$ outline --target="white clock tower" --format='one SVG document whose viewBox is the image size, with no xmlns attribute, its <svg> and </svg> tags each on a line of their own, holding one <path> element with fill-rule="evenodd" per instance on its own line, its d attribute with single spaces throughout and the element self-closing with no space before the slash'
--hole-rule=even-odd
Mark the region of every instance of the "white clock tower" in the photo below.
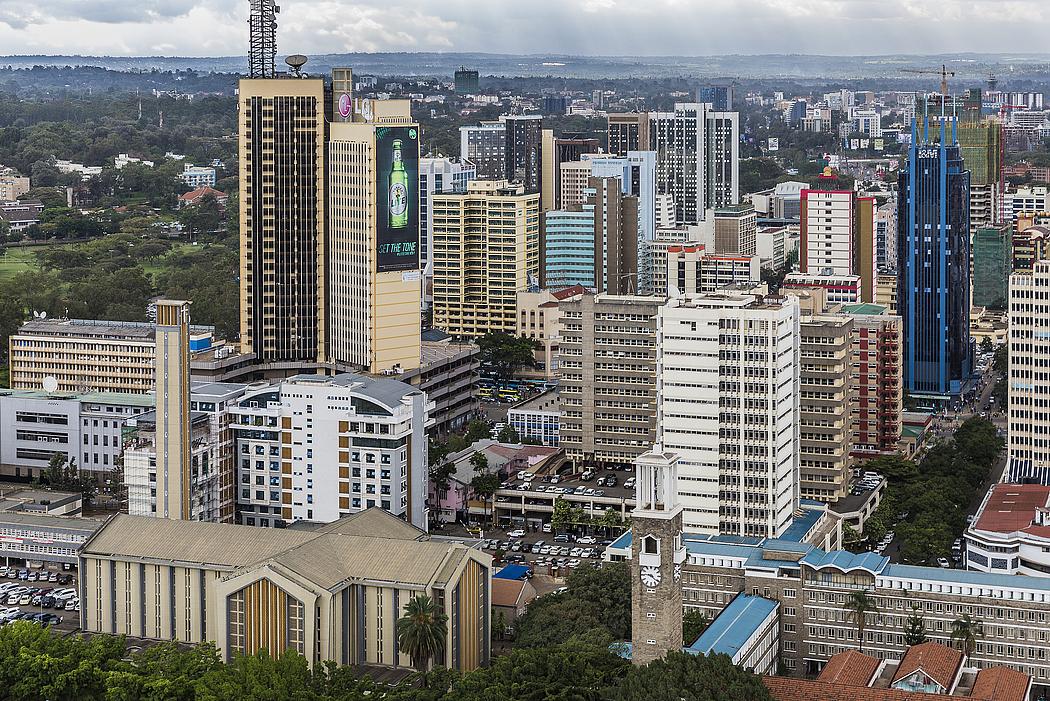
<svg viewBox="0 0 1050 701">
<path fill-rule="evenodd" d="M 682 634 L 683 607 L 682 603 L 681 574 L 686 555 L 682 537 L 682 508 L 677 502 L 677 454 L 666 452 L 658 443 L 652 450 L 636 459 L 636 507 L 632 513 L 632 614 L 633 662 L 642 665 L 663 657 L 670 650 L 680 651 L 683 645 Z"/>
</svg>

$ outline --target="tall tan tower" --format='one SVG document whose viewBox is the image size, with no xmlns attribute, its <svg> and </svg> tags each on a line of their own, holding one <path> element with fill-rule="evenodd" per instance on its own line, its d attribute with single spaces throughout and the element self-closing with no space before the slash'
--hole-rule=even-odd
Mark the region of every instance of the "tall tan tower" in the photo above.
<svg viewBox="0 0 1050 701">
<path fill-rule="evenodd" d="M 190 301 L 159 300 L 157 304 L 156 347 L 156 516 L 184 521 L 190 519 L 190 471 L 191 457 L 189 327 Z"/>
<path fill-rule="evenodd" d="M 638 457 L 635 462 L 637 479 L 636 494 L 637 505 L 632 514 L 632 630 L 633 644 L 632 661 L 640 666 L 663 657 L 670 651 L 681 651 L 683 645 L 682 624 L 683 613 L 681 575 L 686 553 L 682 538 L 682 508 L 677 499 L 677 455 L 664 450 L 659 443 L 651 451 Z"/>
<path fill-rule="evenodd" d="M 323 79 L 242 79 L 239 84 L 238 111 L 241 277 L 240 281 L 241 341 L 245 351 L 252 352 L 264 363 L 312 363 L 323 359 L 325 339 L 325 189 L 324 185 L 325 95 Z"/>
<path fill-rule="evenodd" d="M 407 100 L 372 101 L 357 100 L 351 122 L 332 123 L 326 152 L 329 165 L 328 188 L 328 360 L 338 365 L 353 365 L 375 372 L 415 369 L 420 364 L 422 279 L 419 252 L 420 223 L 419 210 L 419 126 L 411 121 L 410 104 Z"/>
</svg>

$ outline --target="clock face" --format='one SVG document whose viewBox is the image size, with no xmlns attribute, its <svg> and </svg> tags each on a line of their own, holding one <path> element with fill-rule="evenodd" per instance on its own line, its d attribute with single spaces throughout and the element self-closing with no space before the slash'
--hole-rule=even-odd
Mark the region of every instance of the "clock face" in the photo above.
<svg viewBox="0 0 1050 701">
<path fill-rule="evenodd" d="M 661 582 L 661 573 L 659 568 L 655 566 L 645 566 L 641 568 L 640 575 L 641 582 L 648 587 L 655 587 Z"/>
<path fill-rule="evenodd" d="M 673 571 L 673 577 L 675 582 L 679 582 L 681 575 L 681 564 L 675 564 Z"/>
</svg>

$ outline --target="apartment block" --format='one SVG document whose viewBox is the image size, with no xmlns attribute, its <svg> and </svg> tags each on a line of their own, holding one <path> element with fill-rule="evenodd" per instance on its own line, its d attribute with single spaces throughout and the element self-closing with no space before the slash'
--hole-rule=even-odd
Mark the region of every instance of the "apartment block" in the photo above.
<svg viewBox="0 0 1050 701">
<path fill-rule="evenodd" d="M 521 186 L 512 186 L 505 181 L 473 181 L 465 194 L 437 194 L 433 197 L 434 237 L 434 325 L 457 337 L 475 338 L 491 331 L 513 333 L 516 325 L 516 295 L 539 276 L 540 219 L 538 194 L 525 194 Z"/>
<path fill-rule="evenodd" d="M 249 526 L 282 527 L 300 521 L 326 523 L 377 506 L 425 530 L 427 524 L 426 489 L 428 476 L 425 434 L 431 405 L 424 394 L 409 385 L 393 379 L 374 379 L 359 375 L 343 374 L 332 377 L 301 375 L 247 394 L 234 405 L 231 427 L 236 439 L 238 521 Z"/>
<path fill-rule="evenodd" d="M 763 297 L 729 292 L 673 298 L 659 309 L 657 331 L 657 442 L 665 452 L 679 455 L 677 500 L 683 507 L 683 529 L 694 532 L 755 537 L 779 537 L 788 527 L 799 502 L 799 305 L 793 297 Z"/>
<path fill-rule="evenodd" d="M 875 252 L 875 224 L 876 212 L 873 198 L 860 197 L 852 190 L 807 190 L 802 190 L 800 217 L 801 228 L 799 264 L 801 273 L 842 276 L 855 275 L 861 278 L 861 301 L 870 302 L 874 299 Z"/>
<path fill-rule="evenodd" d="M 891 313 L 887 307 L 873 304 L 842 305 L 839 311 L 852 319 L 853 327 L 851 338 L 850 364 L 853 386 L 849 407 L 852 457 L 862 459 L 898 452 L 902 429 L 903 396 L 902 369 L 902 319 Z"/>
<path fill-rule="evenodd" d="M 807 315 L 801 317 L 799 388 L 799 491 L 802 498 L 831 503 L 846 495 L 849 489 L 852 445 L 851 417 L 850 410 L 855 390 L 851 362 L 852 319 L 848 316 L 824 314 Z"/>
<path fill-rule="evenodd" d="M 656 317 L 663 300 L 653 297 L 599 295 L 584 293 L 560 301 L 561 327 L 557 361 L 561 372 L 559 388 L 561 414 L 560 445 L 578 470 L 586 466 L 619 466 L 632 464 L 636 458 L 651 449 L 656 439 Z"/>
</svg>

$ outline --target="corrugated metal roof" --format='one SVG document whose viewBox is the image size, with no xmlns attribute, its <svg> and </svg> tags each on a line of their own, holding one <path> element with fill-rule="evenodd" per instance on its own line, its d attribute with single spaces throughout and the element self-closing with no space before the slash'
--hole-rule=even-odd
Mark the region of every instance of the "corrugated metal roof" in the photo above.
<svg viewBox="0 0 1050 701">
<path fill-rule="evenodd" d="M 686 650 L 693 654 L 724 654 L 734 657 L 750 638 L 777 609 L 778 602 L 760 597 L 740 594 L 736 597 Z"/>
<path fill-rule="evenodd" d="M 843 572 L 848 572 L 856 570 L 862 570 L 875 574 L 881 574 L 889 563 L 889 559 L 872 552 L 861 553 L 857 554 L 841 550 L 826 552 L 815 548 L 801 559 L 802 563 L 815 569 L 833 568 Z"/>
</svg>

